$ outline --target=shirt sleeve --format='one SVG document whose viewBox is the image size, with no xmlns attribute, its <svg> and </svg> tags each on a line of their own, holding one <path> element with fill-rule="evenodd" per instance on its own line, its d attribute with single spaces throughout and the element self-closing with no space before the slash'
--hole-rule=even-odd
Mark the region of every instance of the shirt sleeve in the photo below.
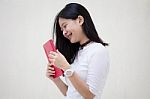
<svg viewBox="0 0 150 99">
<path fill-rule="evenodd" d="M 87 84 L 89 86 L 89 90 L 95 95 L 101 94 L 105 83 L 106 77 L 108 73 L 109 66 L 109 62 L 108 53 L 106 49 L 105 48 L 94 52 L 89 59 L 90 62 L 89 63 L 88 69 Z"/>
</svg>

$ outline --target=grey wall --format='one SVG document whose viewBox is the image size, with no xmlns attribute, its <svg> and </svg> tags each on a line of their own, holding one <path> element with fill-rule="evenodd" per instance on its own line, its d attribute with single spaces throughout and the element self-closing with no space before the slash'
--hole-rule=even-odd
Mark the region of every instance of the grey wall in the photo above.
<svg viewBox="0 0 150 99">
<path fill-rule="evenodd" d="M 56 14 L 66 3 L 71 2 L 71 0 L 55 0 L 55 2 L 52 0 L 0 0 L 0 99 L 63 99 L 63 96 L 52 82 L 46 78 L 45 74 L 47 61 L 42 46 L 43 43 L 48 40 L 51 36 L 52 27 L 54 18 Z M 110 43 L 110 46 L 108 48 L 110 55 L 111 63 L 110 70 L 107 81 L 102 98 L 105 99 L 149 99 L 150 95 L 150 60 L 150 52 L 149 54 L 150 46 L 150 41 L 149 37 L 150 29 L 150 0 L 88 0 L 75 0 L 84 5 L 90 12 L 99 34 L 105 41 Z"/>
</svg>

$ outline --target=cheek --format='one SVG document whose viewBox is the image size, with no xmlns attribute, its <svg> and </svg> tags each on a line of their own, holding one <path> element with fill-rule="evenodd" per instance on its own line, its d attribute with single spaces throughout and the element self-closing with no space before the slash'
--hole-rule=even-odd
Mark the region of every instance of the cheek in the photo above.
<svg viewBox="0 0 150 99">
<path fill-rule="evenodd" d="M 69 25 L 65 28 L 68 30 L 69 30 L 69 31 L 74 29 L 74 25 L 72 23 L 68 24 Z"/>
<path fill-rule="evenodd" d="M 67 31 L 71 31 L 72 29 L 72 27 L 71 26 L 67 26 L 66 29 Z"/>
<path fill-rule="evenodd" d="M 78 32 L 79 29 L 78 28 L 75 24 L 72 24 L 68 26 L 68 29 L 69 31 L 74 33 Z"/>
<path fill-rule="evenodd" d="M 68 25 L 67 29 L 66 27 L 67 30 L 72 32 L 77 30 L 77 25 L 73 22 L 75 21 L 71 21 Z"/>
</svg>

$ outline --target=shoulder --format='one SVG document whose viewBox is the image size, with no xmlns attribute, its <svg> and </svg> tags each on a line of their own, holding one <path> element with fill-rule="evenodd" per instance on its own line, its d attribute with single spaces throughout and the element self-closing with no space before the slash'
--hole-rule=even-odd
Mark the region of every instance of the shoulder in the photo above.
<svg viewBox="0 0 150 99">
<path fill-rule="evenodd" d="M 107 48 L 100 43 L 93 42 L 88 46 L 87 47 L 87 52 L 86 50 L 87 54 L 88 60 L 90 60 L 95 57 L 99 59 L 104 58 L 105 59 L 109 59 L 109 54 Z"/>
<path fill-rule="evenodd" d="M 88 46 L 87 47 L 87 51 L 92 54 L 93 54 L 96 53 L 94 54 L 103 53 L 108 53 L 108 52 L 105 46 L 104 46 L 100 43 L 93 42 Z"/>
<path fill-rule="evenodd" d="M 78 56 L 83 56 L 81 57 L 89 60 L 92 60 L 90 59 L 94 56 L 95 57 L 108 57 L 108 52 L 105 46 L 104 47 L 101 43 L 91 42 L 90 44 L 86 46 L 81 50 L 78 52 Z"/>
</svg>

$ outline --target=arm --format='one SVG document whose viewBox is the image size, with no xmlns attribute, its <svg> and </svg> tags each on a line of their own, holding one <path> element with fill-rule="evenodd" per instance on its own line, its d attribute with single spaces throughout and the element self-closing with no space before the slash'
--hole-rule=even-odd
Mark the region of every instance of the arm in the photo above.
<svg viewBox="0 0 150 99">
<path fill-rule="evenodd" d="M 73 85 L 80 94 L 86 99 L 93 99 L 95 95 L 101 94 L 104 87 L 104 86 L 108 72 L 109 66 L 109 59 L 107 51 L 104 49 L 100 49 L 102 50 L 95 51 L 90 57 L 88 61 L 89 61 L 88 70 L 87 79 L 85 83 L 84 81 L 80 79 L 79 75 L 75 72 L 74 73 L 70 78 L 69 76 L 69 78 Z"/>
<path fill-rule="evenodd" d="M 81 79 L 80 78 L 75 72 L 74 72 L 72 76 L 70 77 L 69 78 L 73 85 L 80 94 L 86 99 L 93 99 L 94 96 L 90 91 L 87 84 Z M 61 67 L 64 71 L 70 68 L 71 67 L 69 63 L 68 63 L 63 55 L 59 52 L 55 53 L 57 52 L 50 52 L 49 57 L 50 63 L 51 61 L 50 65 L 54 65 L 54 64 L 58 66 L 61 66 L 60 69 Z M 65 96 L 66 94 L 67 88 L 65 84 L 64 86 L 64 83 L 58 79 L 59 80 L 55 81 L 55 83 L 60 90 Z"/>
<path fill-rule="evenodd" d="M 68 87 L 60 78 L 55 78 L 58 79 L 54 81 L 54 82 L 61 92 L 65 97 L 66 95 L 66 94 Z"/>
<path fill-rule="evenodd" d="M 106 52 L 102 50 L 103 51 L 95 52 L 91 58 L 90 56 L 90 62 L 88 67 L 88 71 L 87 80 L 86 82 L 81 79 L 79 75 L 75 72 L 74 72 L 72 76 L 69 77 L 69 79 L 77 91 L 86 99 L 93 99 L 95 95 L 99 94 L 98 92 L 102 90 L 105 82 L 106 74 L 107 76 L 108 64 L 108 59 L 107 54 Z M 55 52 L 51 54 L 52 59 L 49 61 L 53 61 L 56 65 L 62 66 L 59 68 L 62 68 L 64 71 L 68 69 L 69 67 L 70 69 L 70 65 L 61 54 L 62 53 L 55 53 Z"/>
<path fill-rule="evenodd" d="M 74 72 L 72 76 L 70 77 L 69 78 L 69 79 L 72 83 L 73 85 L 80 94 L 86 99 L 93 99 L 94 95 L 90 92 L 88 85 L 85 83 L 87 82 L 85 82 L 81 79 L 80 78 L 77 73 Z M 48 59 L 53 63 L 51 64 L 54 64 L 58 66 L 62 66 L 59 68 L 62 68 L 64 71 L 68 69 L 69 67 L 70 69 L 70 64 L 68 63 L 64 57 L 63 55 L 62 57 L 62 54 L 58 52 L 59 53 L 51 52 L 52 53 L 48 56 L 52 58 Z M 58 82 L 56 85 L 60 88 L 62 88 L 61 84 L 63 83 L 59 84 Z M 64 88 L 63 89 L 64 91 Z"/>
<path fill-rule="evenodd" d="M 85 99 L 93 99 L 95 95 L 94 94 L 90 92 L 88 85 L 87 85 L 85 81 L 84 83 L 84 81 L 80 79 L 79 75 L 78 75 L 75 71 L 71 77 L 69 77 L 69 79 L 75 88 L 84 98 Z"/>
<path fill-rule="evenodd" d="M 46 76 L 54 82 L 64 96 L 66 96 L 66 94 L 68 87 L 67 86 L 59 77 L 54 79 L 55 78 L 50 77 L 53 75 L 54 75 L 55 72 L 53 67 L 50 66 L 53 66 L 49 63 L 47 66 L 47 69 Z"/>
</svg>

